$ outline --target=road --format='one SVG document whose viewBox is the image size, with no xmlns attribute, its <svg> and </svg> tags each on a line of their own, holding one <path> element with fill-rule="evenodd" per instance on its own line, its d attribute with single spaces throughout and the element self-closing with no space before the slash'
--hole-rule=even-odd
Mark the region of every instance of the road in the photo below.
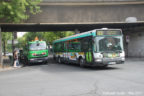
<svg viewBox="0 0 144 96">
<path fill-rule="evenodd" d="M 107 68 L 80 68 L 79 66 L 73 65 L 59 64 L 50 62 L 49 64 L 41 65 L 37 65 L 29 66 L 17 69 L 1 72 L 0 73 L 0 96 L 144 96 L 144 60 L 134 59 L 127 59 L 125 63 L 126 64 L 112 65 Z"/>
</svg>

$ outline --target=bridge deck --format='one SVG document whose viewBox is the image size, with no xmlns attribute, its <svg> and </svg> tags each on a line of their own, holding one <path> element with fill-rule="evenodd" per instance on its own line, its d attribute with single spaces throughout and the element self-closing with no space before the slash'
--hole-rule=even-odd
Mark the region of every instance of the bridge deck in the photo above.
<svg viewBox="0 0 144 96">
<path fill-rule="evenodd" d="M 144 4 L 144 1 L 134 1 L 130 2 L 126 1 L 128 2 L 124 1 L 126 2 L 43 2 L 38 5 L 50 5 L 48 6 L 53 5 L 60 5 L 64 6 L 65 5 L 66 6 L 73 5 L 77 6 L 78 4 L 78 6 L 85 5 L 83 6 L 88 5 L 126 5 L 139 4 Z"/>
<path fill-rule="evenodd" d="M 43 2 L 55 2 L 53 3 L 60 2 L 128 2 L 139 1 L 143 1 L 141 0 L 43 0 Z"/>
<path fill-rule="evenodd" d="M 107 27 L 108 28 L 120 28 L 124 30 L 126 29 L 133 28 L 144 28 L 144 22 L 129 23 L 119 22 L 114 22 L 116 23 L 110 22 L 105 23 L 107 22 L 103 23 L 105 22 L 101 23 L 52 23 L 54 24 L 50 23 L 28 23 L 16 24 L 4 23 L 2 24 L 1 22 L 0 26 L 2 30 L 2 32 L 7 32 L 22 31 L 30 31 L 34 32 L 43 31 L 75 31 L 73 30 L 78 29 L 80 31 L 86 31 L 94 29 Z"/>
</svg>

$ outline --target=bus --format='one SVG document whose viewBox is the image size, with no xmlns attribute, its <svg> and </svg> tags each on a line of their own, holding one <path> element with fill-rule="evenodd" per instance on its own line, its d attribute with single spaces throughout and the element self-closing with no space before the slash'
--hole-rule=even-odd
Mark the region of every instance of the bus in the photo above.
<svg viewBox="0 0 144 96">
<path fill-rule="evenodd" d="M 123 44 L 123 37 L 122 30 L 120 29 L 111 29 L 104 28 L 100 29 L 97 29 L 82 33 L 81 33 L 67 37 L 56 40 L 53 43 L 53 56 L 55 60 L 59 63 L 74 63 L 78 64 L 82 67 L 89 66 L 98 66 L 107 67 L 108 65 L 117 64 L 123 64 L 125 60 L 125 54 Z"/>
<path fill-rule="evenodd" d="M 35 41 L 28 42 L 28 43 L 25 49 L 23 50 L 24 52 L 23 51 L 24 56 L 24 60 L 26 64 L 37 63 L 43 63 L 41 62 L 46 63 L 48 62 L 48 50 L 47 45 L 45 41 L 41 41 L 37 40 Z"/>
</svg>

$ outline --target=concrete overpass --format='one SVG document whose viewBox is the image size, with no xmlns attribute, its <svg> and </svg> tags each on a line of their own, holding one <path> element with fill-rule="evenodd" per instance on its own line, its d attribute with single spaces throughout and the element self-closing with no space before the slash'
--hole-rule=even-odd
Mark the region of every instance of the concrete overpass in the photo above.
<svg viewBox="0 0 144 96">
<path fill-rule="evenodd" d="M 129 44 L 125 43 L 125 47 L 128 55 L 131 56 L 144 57 L 144 45 L 142 45 L 144 38 L 144 31 L 143 33 L 144 27 L 144 11 L 143 13 L 144 7 L 144 1 L 140 0 L 45 0 L 40 4 L 42 12 L 38 14 L 34 15 L 30 15 L 30 18 L 22 23 L 23 24 L 7 24 L 4 20 L 0 20 L 0 26 L 2 30 L 2 32 L 7 31 L 55 31 L 59 30 L 60 31 L 69 30 L 73 30 L 77 29 L 81 31 L 84 31 L 99 28 L 105 27 L 112 28 L 122 28 L 125 35 L 126 37 L 126 35 L 130 36 L 130 42 Z M 138 20 L 136 21 L 138 22 L 130 23 L 125 22 L 128 17 L 134 17 Z M 1 45 L 0 48 L 1 50 Z"/>
<path fill-rule="evenodd" d="M 125 22 L 126 18 L 131 17 L 136 17 L 138 21 L 144 21 L 144 11 L 143 13 L 144 6 L 144 2 L 115 2 L 111 3 L 107 2 L 106 3 L 98 2 L 99 3 L 95 2 L 91 3 L 41 3 L 40 5 L 43 12 L 39 13 L 40 14 L 30 16 L 30 18 L 26 21 L 24 22 L 31 23 L 84 23 L 95 22 L 99 23 L 104 22 Z"/>
<path fill-rule="evenodd" d="M 0 24 L 2 32 L 16 32 L 21 31 L 19 32 L 25 31 L 23 32 L 27 31 L 31 32 L 50 31 L 74 31 L 76 29 L 80 31 L 81 32 L 82 32 L 94 29 L 105 28 L 105 27 L 108 28 L 119 28 L 123 30 L 124 31 L 130 30 L 130 29 L 134 31 L 137 30 L 141 30 L 143 28 L 144 24 L 144 22 L 135 22 L 131 23 L 119 22 L 112 22 L 98 23 L 94 22 L 96 23 L 75 23 L 77 24 L 73 23 L 74 24 L 70 23 L 26 23 L 16 24 L 6 23 Z"/>
<path fill-rule="evenodd" d="M 23 22 L 26 23 L 65 23 L 69 23 L 73 24 L 80 23 L 90 23 L 94 22 L 98 23 L 105 22 L 125 22 L 125 19 L 128 17 L 136 17 L 137 19 L 137 21 L 144 21 L 144 11 L 143 13 L 144 5 L 144 1 L 140 0 L 44 0 L 43 2 L 39 4 L 41 7 L 42 12 L 35 15 L 31 15 L 29 19 Z M 5 23 L 5 21 L 1 20 L 0 19 L 0 23 Z"/>
</svg>

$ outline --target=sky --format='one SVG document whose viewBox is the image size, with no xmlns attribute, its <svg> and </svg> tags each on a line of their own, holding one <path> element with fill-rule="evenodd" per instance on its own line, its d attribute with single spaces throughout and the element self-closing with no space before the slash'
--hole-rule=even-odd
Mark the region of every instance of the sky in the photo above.
<svg viewBox="0 0 144 96">
<path fill-rule="evenodd" d="M 21 37 L 27 32 L 17 32 L 17 36 L 20 37 Z"/>
</svg>

